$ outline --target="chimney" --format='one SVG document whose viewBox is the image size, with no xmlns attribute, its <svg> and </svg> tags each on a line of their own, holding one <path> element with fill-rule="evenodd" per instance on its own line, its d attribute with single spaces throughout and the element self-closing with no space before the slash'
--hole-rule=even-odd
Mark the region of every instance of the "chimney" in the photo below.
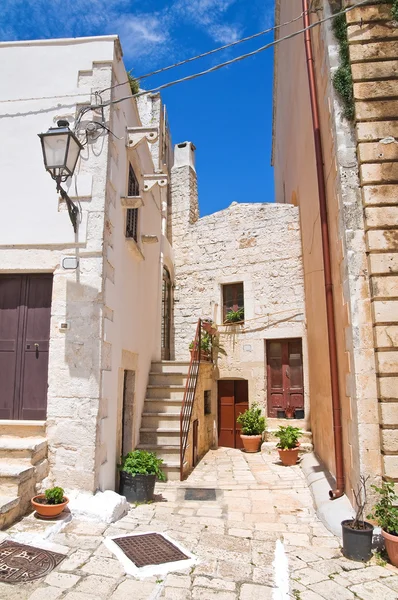
<svg viewBox="0 0 398 600">
<path fill-rule="evenodd" d="M 183 142 L 175 146 L 174 151 L 174 164 L 171 170 L 172 238 L 174 246 L 176 237 L 184 234 L 190 226 L 197 221 L 199 217 L 198 197 L 197 186 L 197 177 L 195 167 L 195 145 L 191 142 Z"/>
</svg>

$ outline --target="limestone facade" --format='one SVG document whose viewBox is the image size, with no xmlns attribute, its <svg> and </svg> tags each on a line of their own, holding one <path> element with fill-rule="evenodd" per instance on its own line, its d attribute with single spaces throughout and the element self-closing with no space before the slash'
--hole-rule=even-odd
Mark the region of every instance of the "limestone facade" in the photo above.
<svg viewBox="0 0 398 600">
<path fill-rule="evenodd" d="M 133 410 L 128 420 L 133 448 L 138 441 L 140 421 L 151 361 L 160 357 L 162 267 L 165 262 L 172 264 L 170 245 L 165 234 L 167 214 L 167 130 L 159 97 L 153 99 L 158 120 L 153 119 L 152 126 L 164 133 L 152 152 L 146 139 L 130 149 L 127 128 L 143 126 L 135 99 L 85 113 L 77 127 L 77 135 L 85 141 L 85 127 L 90 122 L 102 122 L 112 133 L 101 127 L 87 140 L 73 178 L 64 184 L 72 200 L 81 202 L 81 221 L 75 236 L 64 203 L 57 197 L 54 180 L 45 172 L 38 135 L 65 117 L 73 130 L 80 107 L 122 98 L 130 93 L 118 38 L 108 36 L 100 38 L 1 43 L 1 78 L 8 83 L 1 92 L 4 117 L 1 123 L 2 138 L 8 140 L 1 150 L 3 192 L 3 217 L 0 224 L 0 274 L 49 273 L 53 275 L 46 431 L 50 468 L 49 482 L 70 490 L 115 489 L 117 475 L 116 467 L 122 447 L 124 378 L 126 371 L 134 371 Z M 137 241 L 126 237 L 126 210 L 132 200 L 127 197 L 129 162 L 133 166 L 140 188 Z M 77 258 L 77 269 L 64 269 L 64 257 Z M 21 163 L 21 139 L 25 160 Z M 30 67 L 26 69 L 27 55 Z"/>
<path fill-rule="evenodd" d="M 369 475 L 375 482 L 382 476 L 396 480 L 398 475 L 395 465 L 397 420 L 395 408 L 396 346 L 394 335 L 397 315 L 395 309 L 395 275 L 397 267 L 394 244 L 396 224 L 394 218 L 397 188 L 394 173 L 396 166 L 395 138 L 397 131 L 395 121 L 397 96 L 396 61 L 397 28 L 391 21 L 391 5 L 375 3 L 369 6 L 357 8 L 347 13 L 348 35 L 354 84 L 355 122 L 354 127 L 343 117 L 341 101 L 332 85 L 332 76 L 339 63 L 339 50 L 329 21 L 313 29 L 311 34 L 314 56 L 323 151 L 331 248 L 334 303 L 337 327 L 339 382 L 343 422 L 343 447 L 347 494 L 352 498 L 360 474 Z M 323 272 L 315 159 L 304 46 L 300 35 L 283 44 L 283 52 L 276 51 L 274 90 L 274 130 L 273 161 L 275 168 L 277 201 L 297 204 L 300 208 L 308 329 L 312 426 L 315 450 L 333 473 L 334 469 L 329 363 L 323 281 Z M 277 19 L 281 24 L 300 14 L 301 2 L 280 0 L 277 4 Z M 301 27 L 301 22 L 282 28 L 281 37 Z M 323 16 L 330 16 L 330 2 L 321 2 Z"/>
<path fill-rule="evenodd" d="M 175 335 L 175 356 L 177 360 L 187 360 L 189 356 L 189 344 L 193 340 L 198 319 L 208 317 L 217 324 L 220 344 L 225 353 L 217 352 L 212 393 L 213 412 L 217 412 L 217 379 L 247 379 L 249 391 L 249 402 L 258 401 L 267 411 L 266 341 L 271 339 L 300 338 L 303 344 L 306 417 L 309 420 L 306 325 L 299 216 L 297 207 L 270 203 L 233 204 L 225 210 L 199 218 L 197 183 L 194 154 L 196 148 L 189 142 L 175 146 L 174 153 L 175 159 L 171 174 L 172 210 L 172 241 L 175 264 L 174 313 Z M 224 325 L 222 310 L 223 285 L 243 282 L 245 319 L 243 325 Z"/>
</svg>

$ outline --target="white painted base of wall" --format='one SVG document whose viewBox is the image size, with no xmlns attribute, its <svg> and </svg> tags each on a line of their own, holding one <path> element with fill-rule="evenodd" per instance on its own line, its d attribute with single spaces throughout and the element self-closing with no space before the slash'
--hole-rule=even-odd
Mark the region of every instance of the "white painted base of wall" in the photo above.
<svg viewBox="0 0 398 600">
<path fill-rule="evenodd" d="M 110 490 L 102 492 L 98 492 L 94 495 L 83 493 L 76 493 L 76 495 L 69 498 L 69 508 L 73 516 L 99 522 L 112 523 L 118 520 L 128 513 L 131 507 L 124 496 L 121 496 L 115 492 Z"/>
</svg>

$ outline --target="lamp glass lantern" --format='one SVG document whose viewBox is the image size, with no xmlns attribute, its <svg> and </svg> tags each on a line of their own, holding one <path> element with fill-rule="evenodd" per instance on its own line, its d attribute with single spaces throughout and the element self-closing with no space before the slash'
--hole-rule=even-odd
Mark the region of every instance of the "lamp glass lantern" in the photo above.
<svg viewBox="0 0 398 600">
<path fill-rule="evenodd" d="M 70 130 L 68 121 L 58 121 L 58 127 L 51 128 L 45 133 L 39 134 L 41 142 L 44 162 L 46 170 L 50 173 L 52 178 L 57 181 L 58 185 L 69 177 L 73 175 L 80 152 L 83 146 L 72 131 Z"/>
</svg>

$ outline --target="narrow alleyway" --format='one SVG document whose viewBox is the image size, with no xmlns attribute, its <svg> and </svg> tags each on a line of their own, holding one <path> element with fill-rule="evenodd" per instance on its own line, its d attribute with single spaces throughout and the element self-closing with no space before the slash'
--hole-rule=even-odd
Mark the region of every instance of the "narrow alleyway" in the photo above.
<svg viewBox="0 0 398 600">
<path fill-rule="evenodd" d="M 398 599 L 398 569 L 378 566 L 374 560 L 368 566 L 342 558 L 338 541 L 317 519 L 310 494 L 300 467 L 282 467 L 274 454 L 245 454 L 237 450 L 222 448 L 208 453 L 187 481 L 158 484 L 156 503 L 134 507 L 127 516 L 111 526 L 74 520 L 50 539 L 56 550 L 68 553 L 68 557 L 44 581 L 14 586 L 0 583 L 0 598 L 6 600 L 90 600 L 94 598 L 116 600 L 152 600 L 164 598 L 171 600 L 284 600 L 291 598 L 298 600 L 349 600 Z M 125 576 L 119 563 L 102 543 L 104 536 L 125 534 L 131 531 L 152 531 L 165 532 L 199 557 L 200 563 L 190 570 L 139 581 Z M 42 534 L 44 526 L 31 515 L 5 532 L 13 537 L 24 532 Z M 184 500 L 186 487 L 216 489 L 216 501 Z M 289 594 L 283 593 L 289 576 Z M 275 565 L 275 549 L 279 557 Z"/>
</svg>

